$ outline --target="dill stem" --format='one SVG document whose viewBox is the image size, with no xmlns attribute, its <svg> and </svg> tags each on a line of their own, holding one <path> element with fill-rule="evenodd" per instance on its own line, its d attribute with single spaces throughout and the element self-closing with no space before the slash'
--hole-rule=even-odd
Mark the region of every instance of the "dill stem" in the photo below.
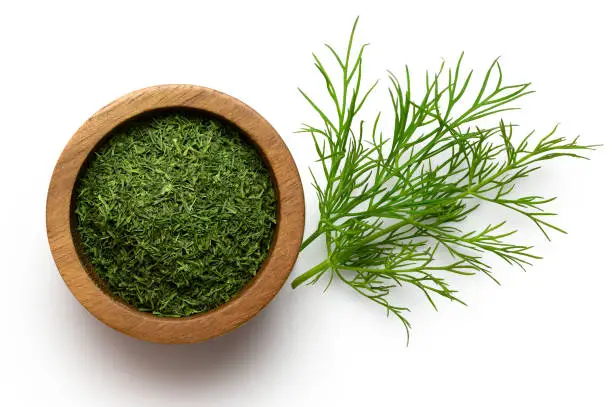
<svg viewBox="0 0 612 407">
<path fill-rule="evenodd" d="M 323 230 L 319 229 L 318 229 L 314 232 L 306 239 L 303 242 L 300 247 L 300 251 L 304 250 L 307 246 L 308 246 L 322 234 L 323 234 Z"/>
<path fill-rule="evenodd" d="M 299 276 L 292 281 L 291 285 L 294 289 L 306 281 L 310 279 L 320 273 L 328 269 L 330 265 L 329 260 L 330 259 L 326 259 L 326 260 L 315 266 L 309 270 Z"/>
<path fill-rule="evenodd" d="M 292 289 L 297 287 L 306 281 L 314 277 L 318 274 L 326 270 L 330 267 L 330 262 L 328 258 L 322 262 L 295 278 L 291 283 Z M 372 235 L 362 240 L 362 243 L 370 242 L 393 231 L 413 222 L 413 218 L 410 218 L 396 223 L 379 232 Z M 320 235 L 324 232 L 317 230 L 306 239 L 302 245 L 302 249 L 306 247 Z"/>
</svg>

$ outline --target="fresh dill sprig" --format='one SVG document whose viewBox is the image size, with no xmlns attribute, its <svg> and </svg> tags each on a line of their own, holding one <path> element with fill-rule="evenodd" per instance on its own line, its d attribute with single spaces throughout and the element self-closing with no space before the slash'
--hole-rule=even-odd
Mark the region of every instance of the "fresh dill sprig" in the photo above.
<svg viewBox="0 0 612 407">
<path fill-rule="evenodd" d="M 447 69 L 443 64 L 437 72 L 426 75 L 423 95 L 414 95 L 411 88 L 411 74 L 406 66 L 402 79 L 391 73 L 389 90 L 394 120 L 393 134 L 389 137 L 379 132 L 380 112 L 372 122 L 371 131 L 366 132 L 364 122 L 357 117 L 376 84 L 362 90 L 363 57 L 366 44 L 354 50 L 355 20 L 344 57 L 327 44 L 342 79 L 337 82 L 318 57 L 314 56 L 316 67 L 322 76 L 334 110 L 328 113 L 305 93 L 299 90 L 321 119 L 319 125 L 305 125 L 301 131 L 312 135 L 324 177 L 324 183 L 313 174 L 313 184 L 319 199 L 320 218 L 317 229 L 303 242 L 302 250 L 322 235 L 325 239 L 327 258 L 292 281 L 293 288 L 305 283 L 315 283 L 328 273 L 330 283 L 336 277 L 357 292 L 383 307 L 402 321 L 408 335 L 410 326 L 405 314 L 408 308 L 391 304 L 388 299 L 392 289 L 410 284 L 418 288 L 435 308 L 437 296 L 462 303 L 444 277 L 451 274 L 468 275 L 481 272 L 494 279 L 482 255 L 489 253 L 522 268 L 538 257 L 531 252 L 532 246 L 513 243 L 510 239 L 516 230 L 506 230 L 504 221 L 495 222 L 480 230 L 463 230 L 461 222 L 473 213 L 483 201 L 497 204 L 528 217 L 548 239 L 550 230 L 564 231 L 550 221 L 551 214 L 544 206 L 554 199 L 537 196 L 516 196 L 513 192 L 516 182 L 538 170 L 545 161 L 559 157 L 585 158 L 583 154 L 596 146 L 579 145 L 578 139 L 569 140 L 555 135 L 557 127 L 540 139 L 532 132 L 518 141 L 514 135 L 516 126 L 500 119 L 500 113 L 517 109 L 515 102 L 532 92 L 530 83 L 505 85 L 499 60 L 494 61 L 476 88 L 475 96 L 467 98 L 475 81 L 473 70 L 466 74 L 462 70 L 463 53 L 455 66 Z M 451 254 L 453 261 L 443 263 L 438 254 L 442 249 Z"/>
<path fill-rule="evenodd" d="M 276 222 L 276 197 L 271 177 L 256 149 L 245 141 L 237 128 L 218 119 L 194 113 L 169 111 L 160 112 L 131 121 L 115 130 L 108 141 L 96 152 L 78 182 L 75 199 L 76 226 L 84 253 L 111 293 L 140 310 L 162 316 L 181 317 L 211 310 L 228 301 L 252 279 L 268 255 Z"/>
</svg>

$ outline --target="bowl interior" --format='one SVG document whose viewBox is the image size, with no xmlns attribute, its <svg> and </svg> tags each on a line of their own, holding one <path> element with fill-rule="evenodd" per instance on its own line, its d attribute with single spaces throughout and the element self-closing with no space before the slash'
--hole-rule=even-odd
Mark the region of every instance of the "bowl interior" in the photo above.
<svg viewBox="0 0 612 407">
<path fill-rule="evenodd" d="M 271 253 L 275 250 L 278 236 L 278 228 L 274 227 L 272 240 L 267 257 L 254 277 L 240 290 L 235 294 L 231 300 L 214 309 L 189 316 L 179 318 L 158 316 L 148 312 L 141 311 L 110 292 L 108 285 L 98 274 L 91 263 L 82 246 L 80 235 L 76 227 L 77 221 L 75 212 L 76 202 L 76 184 L 87 169 L 96 152 L 118 131 L 136 121 L 154 117 L 160 114 L 177 112 L 178 113 L 186 113 L 191 116 L 217 119 L 238 129 L 241 137 L 245 141 L 257 151 L 272 180 L 276 199 L 276 216 L 278 225 L 280 215 L 278 183 L 276 177 L 264 152 L 259 144 L 255 142 L 248 132 L 241 128 L 235 123 L 222 116 L 200 109 L 185 107 L 167 107 L 150 110 L 128 118 L 117 125 L 95 144 L 94 148 L 89 152 L 78 173 L 73 190 L 70 206 L 70 230 L 80 262 L 91 278 L 102 291 L 114 301 L 118 302 L 136 312 L 157 318 L 177 319 L 198 318 L 202 317 L 216 309 L 226 306 L 234 301 L 251 287 L 260 276 L 260 272 L 264 270 Z"/>
</svg>

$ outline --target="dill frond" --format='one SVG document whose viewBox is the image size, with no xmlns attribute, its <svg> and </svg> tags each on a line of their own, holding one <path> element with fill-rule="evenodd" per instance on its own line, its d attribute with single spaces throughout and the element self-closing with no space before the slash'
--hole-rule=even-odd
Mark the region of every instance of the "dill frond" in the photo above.
<svg viewBox="0 0 612 407">
<path fill-rule="evenodd" d="M 595 148 L 556 135 L 557 127 L 540 139 L 532 132 L 517 141 L 515 125 L 502 120 L 501 113 L 517 109 L 515 102 L 533 92 L 529 83 L 508 85 L 504 83 L 500 63 L 496 59 L 478 84 L 472 70 L 465 74 L 462 69 L 463 53 L 454 66 L 426 74 L 425 91 L 417 97 L 411 89 L 411 75 L 407 66 L 401 78 L 391 73 L 389 90 L 394 124 L 391 136 L 379 132 L 380 113 L 372 120 L 371 131 L 366 132 L 364 121 L 357 117 L 376 84 L 365 89 L 362 84 L 363 57 L 366 45 L 356 48 L 354 42 L 356 19 L 344 56 L 328 45 L 341 79 L 336 79 L 315 55 L 315 65 L 322 77 L 334 110 L 328 113 L 304 92 L 299 90 L 321 119 L 317 125 L 305 125 L 301 131 L 312 136 L 325 180 L 313 176 L 313 184 L 319 199 L 320 220 L 317 228 L 303 243 L 302 249 L 321 236 L 325 239 L 327 258 L 295 279 L 291 286 L 317 282 L 325 275 L 340 280 L 359 294 L 382 306 L 401 321 L 409 335 L 408 308 L 391 304 L 388 296 L 394 288 L 410 284 L 418 288 L 436 308 L 436 296 L 462 302 L 444 278 L 451 274 L 469 275 L 480 272 L 496 280 L 482 255 L 490 253 L 513 265 L 524 267 L 537 257 L 529 246 L 512 242 L 515 230 L 507 229 L 504 221 L 497 221 L 479 230 L 463 230 L 461 221 L 473 215 L 482 201 L 500 205 L 529 218 L 548 239 L 550 230 L 564 231 L 550 221 L 552 215 L 544 207 L 555 198 L 513 195 L 515 183 L 537 171 L 545 161 L 562 157 L 585 158 L 584 154 Z M 454 259 L 442 265 L 438 254 L 443 249 Z M 475 84 L 474 96 L 467 97 Z"/>
</svg>

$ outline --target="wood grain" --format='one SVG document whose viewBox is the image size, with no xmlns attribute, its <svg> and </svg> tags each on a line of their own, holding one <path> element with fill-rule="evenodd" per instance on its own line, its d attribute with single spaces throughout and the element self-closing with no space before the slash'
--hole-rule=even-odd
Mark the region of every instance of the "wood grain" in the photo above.
<svg viewBox="0 0 612 407">
<path fill-rule="evenodd" d="M 236 99 L 215 90 L 191 85 L 161 85 L 147 88 L 130 93 L 107 105 L 87 120 L 68 142 L 55 167 L 49 187 L 46 210 L 48 239 L 54 260 L 63 279 L 73 294 L 90 313 L 109 326 L 136 338 L 159 343 L 187 343 L 205 340 L 225 333 L 248 321 L 272 300 L 286 280 L 296 260 L 303 235 L 304 223 L 304 201 L 302 184 L 293 158 L 279 135 L 267 121 L 250 107 Z M 78 174 L 90 154 L 114 128 L 133 117 L 148 112 L 165 108 L 181 108 L 201 110 L 219 116 L 236 125 L 259 150 L 269 167 L 274 178 L 278 201 L 276 230 L 270 253 L 262 268 L 248 285 L 231 301 L 212 311 L 185 318 L 165 318 L 138 311 L 115 298 L 106 292 L 80 251 L 72 211 L 72 198 Z"/>
</svg>

